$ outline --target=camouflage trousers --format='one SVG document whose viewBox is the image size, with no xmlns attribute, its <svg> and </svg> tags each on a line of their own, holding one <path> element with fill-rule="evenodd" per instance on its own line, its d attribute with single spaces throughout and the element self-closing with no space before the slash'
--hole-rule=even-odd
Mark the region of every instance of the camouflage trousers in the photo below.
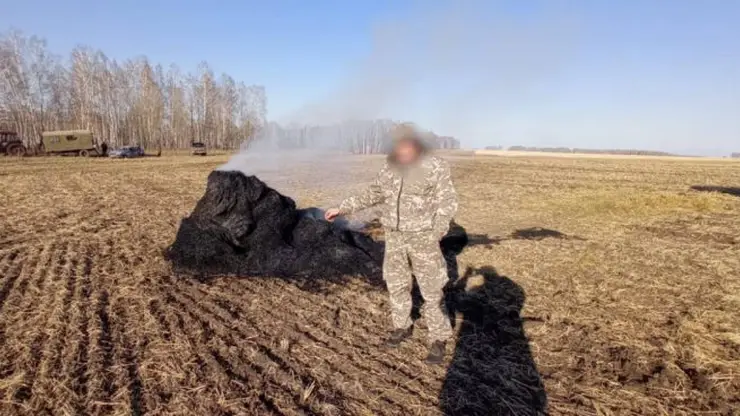
<svg viewBox="0 0 740 416">
<path fill-rule="evenodd" d="M 445 313 L 442 301 L 444 287 L 448 281 L 446 265 L 439 244 L 439 240 L 434 232 L 409 232 L 385 231 L 385 251 L 383 269 L 383 274 L 389 293 L 393 327 L 397 329 L 405 329 L 412 325 L 411 315 L 412 305 L 412 280 L 414 275 L 424 300 L 422 315 L 429 329 L 429 341 L 444 341 L 452 335 L 451 325 Z"/>
</svg>

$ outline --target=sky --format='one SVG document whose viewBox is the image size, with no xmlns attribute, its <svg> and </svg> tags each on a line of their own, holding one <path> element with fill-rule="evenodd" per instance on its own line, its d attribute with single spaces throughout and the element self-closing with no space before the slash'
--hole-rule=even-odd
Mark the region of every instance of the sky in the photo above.
<svg viewBox="0 0 740 416">
<path fill-rule="evenodd" d="M 110 57 L 121 60 L 144 55 L 154 62 L 194 71 L 200 61 L 207 61 L 216 73 L 227 73 L 238 80 L 267 87 L 269 118 L 280 122 L 324 123 L 345 119 L 385 117 L 412 121 L 439 134 L 456 136 L 467 149 L 498 145 L 559 146 L 587 148 L 637 148 L 707 155 L 723 155 L 740 150 L 740 0 L 618 0 L 511 0 L 507 1 L 443 0 L 264 0 L 124 0 L 106 2 L 89 0 L 0 0 L 0 31 L 15 29 L 46 38 L 52 51 L 65 56 L 78 44 L 102 50 Z"/>
</svg>

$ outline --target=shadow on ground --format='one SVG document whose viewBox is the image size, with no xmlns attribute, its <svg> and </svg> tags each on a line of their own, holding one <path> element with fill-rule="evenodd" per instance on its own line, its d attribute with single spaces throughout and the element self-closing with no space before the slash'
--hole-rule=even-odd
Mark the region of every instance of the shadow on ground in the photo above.
<svg viewBox="0 0 740 416">
<path fill-rule="evenodd" d="M 462 277 L 451 283 L 448 289 L 448 307 L 457 318 L 457 343 L 439 396 L 441 409 L 445 415 L 543 415 L 546 411 L 547 396 L 540 375 L 533 360 L 520 313 L 525 301 L 525 294 L 522 288 L 508 277 L 499 275 L 492 266 L 476 269 L 468 269 Z"/>
<path fill-rule="evenodd" d="M 453 221 L 447 235 L 440 244 L 446 260 L 450 282 L 445 290 L 445 306 L 457 334 L 457 343 L 439 396 L 441 409 L 445 415 L 544 415 L 546 411 L 547 397 L 541 377 L 534 362 L 523 326 L 524 319 L 520 314 L 525 301 L 525 291 L 510 278 L 499 275 L 494 267 L 469 268 L 460 276 L 457 258 L 466 247 L 481 244 L 496 244 L 505 239 L 540 240 L 546 238 L 577 239 L 554 230 L 535 228 L 517 230 L 505 238 L 493 238 L 483 235 L 469 235 L 463 227 Z M 417 319 L 423 301 L 417 285 L 414 281 L 412 318 Z"/>
<path fill-rule="evenodd" d="M 740 187 L 732 187 L 712 186 L 696 185 L 691 187 L 692 190 L 703 192 L 715 192 L 722 193 L 734 196 L 740 197 Z"/>
<path fill-rule="evenodd" d="M 585 241 L 585 239 L 581 237 L 568 235 L 556 230 L 538 227 L 518 229 L 506 236 L 489 236 L 485 234 L 468 234 L 468 246 L 483 246 L 489 249 L 505 241 L 516 240 L 522 240 L 539 241 L 550 238 L 555 239 Z"/>
<path fill-rule="evenodd" d="M 507 236 L 489 236 L 485 234 L 468 234 L 465 228 L 453 221 L 447 234 L 440 243 L 441 250 L 445 258 L 450 282 L 459 281 L 459 267 L 457 258 L 466 247 L 481 246 L 490 249 L 504 241 L 511 240 L 529 240 L 538 241 L 550 238 L 565 240 L 586 241 L 581 237 L 568 235 L 556 230 L 538 227 L 518 229 Z M 412 290 L 413 305 L 412 312 L 412 320 L 419 320 L 423 299 L 415 279 L 414 280 Z M 454 309 L 453 300 L 449 292 L 444 299 L 448 310 Z M 454 315 L 450 314 L 450 318 L 454 325 Z"/>
</svg>

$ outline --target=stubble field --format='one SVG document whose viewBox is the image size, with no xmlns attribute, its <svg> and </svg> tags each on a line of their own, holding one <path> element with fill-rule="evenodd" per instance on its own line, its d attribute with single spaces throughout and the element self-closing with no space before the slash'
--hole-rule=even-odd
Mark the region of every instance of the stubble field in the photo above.
<svg viewBox="0 0 740 416">
<path fill-rule="evenodd" d="M 161 253 L 173 240 L 180 219 L 189 213 L 205 188 L 207 174 L 228 158 L 173 156 L 135 160 L 40 158 L 0 160 L 0 415 L 59 415 L 420 415 L 453 414 L 654 415 L 738 415 L 740 410 L 740 197 L 690 191 L 688 186 L 704 184 L 740 186 L 740 164 L 720 161 L 613 158 L 543 158 L 449 155 L 462 206 L 456 220 L 471 235 L 471 243 L 455 260 L 462 275 L 458 286 L 468 294 L 459 310 L 457 332 L 444 367 L 426 366 L 423 319 L 412 341 L 393 351 L 380 345 L 388 330 L 388 307 L 383 285 L 361 280 L 310 282 L 226 277 L 202 282 L 173 275 Z M 341 161 L 342 175 L 306 165 L 271 175 L 268 181 L 304 206 L 326 206 L 367 184 L 382 161 L 376 157 L 349 157 Z"/>
</svg>

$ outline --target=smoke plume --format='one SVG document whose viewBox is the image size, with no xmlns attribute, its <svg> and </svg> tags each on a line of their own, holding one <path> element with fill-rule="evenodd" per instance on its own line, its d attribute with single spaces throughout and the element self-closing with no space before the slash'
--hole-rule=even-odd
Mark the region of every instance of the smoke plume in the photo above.
<svg viewBox="0 0 740 416">
<path fill-rule="evenodd" d="M 423 2 L 419 1 L 403 14 L 379 20 L 374 26 L 371 49 L 368 55 L 354 65 L 345 79 L 322 100 L 307 104 L 286 118 L 285 122 L 322 125 L 339 123 L 349 120 L 365 120 L 386 119 L 412 121 L 438 134 L 455 136 L 465 144 L 473 134 L 493 134 L 487 130 L 495 118 L 505 121 L 515 107 L 526 101 L 526 96 L 544 80 L 556 75 L 563 62 L 573 51 L 576 27 L 572 13 L 556 6 L 543 6 L 517 11 L 513 3 L 477 1 L 453 2 Z"/>
<path fill-rule="evenodd" d="M 440 135 L 454 136 L 464 144 L 475 136 L 494 136 L 498 132 L 489 130 L 499 119 L 504 125 L 522 98 L 544 78 L 556 73 L 560 63 L 570 50 L 572 30 L 563 10 L 545 7 L 527 11 L 512 20 L 512 4 L 477 1 L 467 2 L 415 2 L 403 13 L 376 21 L 373 27 L 371 47 L 366 56 L 354 63 L 344 78 L 321 99 L 310 102 L 266 125 L 257 139 L 220 170 L 238 170 L 249 175 L 257 175 L 275 187 L 297 164 L 338 177 L 348 177 L 346 166 L 341 163 L 340 153 L 381 153 L 386 149 L 388 133 L 396 121 L 411 121 Z"/>
</svg>

